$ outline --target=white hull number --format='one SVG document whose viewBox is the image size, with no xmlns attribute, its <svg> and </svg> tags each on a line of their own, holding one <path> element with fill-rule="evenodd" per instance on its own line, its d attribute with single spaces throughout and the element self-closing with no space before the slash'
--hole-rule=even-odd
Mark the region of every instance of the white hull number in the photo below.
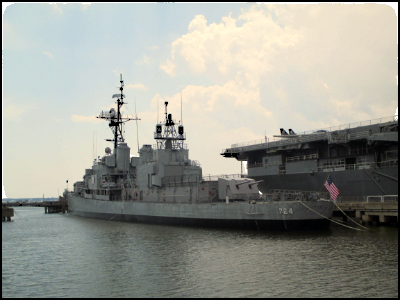
<svg viewBox="0 0 400 300">
<path fill-rule="evenodd" d="M 282 214 L 293 214 L 293 210 L 292 208 L 286 209 L 288 208 L 279 208 L 279 213 Z"/>
</svg>

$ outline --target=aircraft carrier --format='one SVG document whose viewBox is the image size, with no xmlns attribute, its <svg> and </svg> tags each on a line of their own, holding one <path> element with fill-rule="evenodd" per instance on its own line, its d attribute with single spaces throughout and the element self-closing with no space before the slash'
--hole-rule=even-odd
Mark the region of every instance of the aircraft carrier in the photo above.
<svg viewBox="0 0 400 300">
<path fill-rule="evenodd" d="M 117 108 L 102 113 L 97 117 L 108 121 L 115 138 L 107 140 L 113 143 L 113 150 L 107 146 L 104 157 L 95 159 L 91 168 L 85 170 L 83 181 L 75 182 L 73 190 L 64 193 L 68 203 L 68 212 L 78 216 L 109 220 L 178 225 L 185 225 L 248 229 L 320 229 L 329 227 L 334 205 L 332 201 L 324 201 L 319 193 L 300 193 L 288 196 L 275 194 L 261 199 L 258 187 L 259 182 L 249 177 L 243 178 L 239 175 L 202 178 L 202 169 L 197 161 L 189 159 L 189 151 L 185 143 L 186 135 L 183 124 L 175 121 L 167 111 L 168 102 L 165 102 L 165 121 L 156 125 L 154 136 L 156 144 L 145 144 L 140 148 L 138 157 L 130 156 L 130 149 L 125 142 L 123 124 L 131 120 L 138 120 L 137 116 L 133 118 L 122 118 L 121 108 L 124 103 L 123 82 L 121 74 L 120 94 L 114 94 L 112 98 L 117 98 Z"/>
<path fill-rule="evenodd" d="M 398 195 L 398 116 L 393 116 L 343 125 L 296 134 L 291 128 L 288 133 L 281 127 L 281 136 L 275 136 L 274 142 L 268 139 L 232 145 L 221 153 L 224 157 L 235 158 L 242 162 L 247 162 L 247 176 L 257 181 L 261 181 L 258 187 L 262 193 L 270 193 L 275 189 L 283 189 L 307 191 L 320 191 L 329 174 L 340 192 L 338 200 L 345 202 L 366 201 L 368 196 L 381 195 Z"/>
</svg>

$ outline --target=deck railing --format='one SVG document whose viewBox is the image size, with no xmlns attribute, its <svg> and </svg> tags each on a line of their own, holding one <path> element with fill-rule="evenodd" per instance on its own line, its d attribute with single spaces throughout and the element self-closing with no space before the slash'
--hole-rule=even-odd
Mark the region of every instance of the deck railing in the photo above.
<svg viewBox="0 0 400 300">
<path fill-rule="evenodd" d="M 347 170 L 365 169 L 369 169 L 375 166 L 381 167 L 391 167 L 398 166 L 398 159 L 391 160 L 384 161 L 378 162 L 363 162 L 355 164 L 348 164 L 340 162 L 336 164 L 327 165 L 323 166 L 317 167 L 317 172 L 327 172 Z M 248 168 L 254 168 L 267 167 L 275 164 L 272 163 L 266 164 L 260 163 L 250 164 L 249 163 Z M 278 160 L 276 165 L 279 165 L 279 173 L 284 174 L 286 173 L 284 164 L 282 166 Z"/>
<path fill-rule="evenodd" d="M 243 178 L 244 176 L 245 175 L 237 174 L 222 174 L 220 175 L 206 175 L 202 177 L 202 180 L 205 181 L 217 181 L 219 177 L 220 178 L 226 179 Z"/>
<path fill-rule="evenodd" d="M 381 196 L 367 196 L 367 202 L 398 202 L 398 195 L 383 195 Z"/>
<path fill-rule="evenodd" d="M 304 142 L 317 140 L 324 139 L 324 138 L 328 139 L 327 133 L 348 129 L 371 125 L 378 124 L 395 121 L 398 121 L 396 116 L 388 116 L 390 117 L 385 117 L 358 122 L 329 127 L 327 128 L 319 129 L 297 133 L 299 135 L 306 135 L 301 137 L 295 138 L 289 138 L 285 139 L 279 138 L 268 138 L 262 139 L 246 142 L 234 144 L 230 147 L 234 149 L 242 147 L 255 146 L 260 146 L 259 149 L 272 147 L 276 147 L 282 145 L 295 144 L 300 142 Z M 345 138 L 356 139 L 368 136 L 368 131 L 363 132 L 353 133 Z M 227 151 L 223 148 L 223 152 Z M 252 148 L 246 150 L 253 150 Z M 257 150 L 257 147 L 253 148 Z M 240 151 L 242 149 L 237 149 Z"/>
<path fill-rule="evenodd" d="M 299 156 L 289 157 L 286 158 L 286 162 L 291 162 L 303 160 L 318 159 L 318 154 L 312 154 L 308 155 L 303 155 Z"/>
</svg>

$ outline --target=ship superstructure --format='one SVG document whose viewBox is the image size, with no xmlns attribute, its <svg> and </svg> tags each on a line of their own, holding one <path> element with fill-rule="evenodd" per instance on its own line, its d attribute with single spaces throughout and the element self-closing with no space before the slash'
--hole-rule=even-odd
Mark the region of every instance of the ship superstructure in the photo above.
<svg viewBox="0 0 400 300">
<path fill-rule="evenodd" d="M 238 160 L 247 162 L 248 176 L 256 180 L 263 180 L 259 186 L 261 192 L 268 193 L 275 189 L 283 189 L 309 191 L 320 190 L 329 174 L 340 191 L 339 201 L 366 201 L 366 196 L 379 195 L 398 195 L 398 119 L 394 116 L 350 124 L 318 130 L 296 134 L 290 129 L 288 134 L 281 128 L 281 137 L 275 141 L 264 140 L 232 145 L 230 149 L 224 149 L 221 154 L 225 157 L 234 157 Z"/>
<path fill-rule="evenodd" d="M 122 74 L 120 93 L 112 96 L 117 99 L 117 109 L 111 109 L 107 112 L 102 112 L 99 117 L 108 121 L 114 137 L 109 141 L 113 143 L 113 151 L 108 146 L 103 157 L 95 161 L 91 169 L 86 169 L 82 180 L 75 183 L 73 191 L 67 194 L 68 210 L 75 215 L 113 220 L 183 225 L 191 225 L 267 229 L 278 228 L 282 229 L 299 228 L 319 228 L 329 226 L 329 219 L 332 215 L 333 205 L 330 201 L 319 201 L 318 195 L 300 197 L 295 201 L 274 201 L 265 197 L 261 200 L 258 186 L 259 182 L 249 177 L 233 176 L 224 176 L 203 178 L 201 165 L 196 161 L 189 159 L 189 151 L 185 143 L 186 137 L 183 124 L 175 121 L 168 112 L 168 102 L 165 102 L 165 120 L 157 124 L 154 133 L 155 145 L 145 144 L 140 148 L 138 157 L 130 156 L 130 149 L 125 142 L 122 132 L 122 123 L 139 118 L 123 118 L 120 109 L 124 103 Z"/>
</svg>

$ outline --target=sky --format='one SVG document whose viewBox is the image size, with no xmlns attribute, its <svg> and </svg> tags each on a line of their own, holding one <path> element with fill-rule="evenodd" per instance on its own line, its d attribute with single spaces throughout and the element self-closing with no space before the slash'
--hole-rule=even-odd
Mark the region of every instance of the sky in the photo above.
<svg viewBox="0 0 400 300">
<path fill-rule="evenodd" d="M 104 3 L 80 4 L 17 3 L 5 7 L 3 2 L 2 162 L 3 198 L 57 197 L 68 186 L 71 190 L 74 182 L 82 180 L 86 168 L 91 168 L 94 157 L 103 156 L 112 134 L 107 122 L 95 118 L 101 111 L 116 107 L 112 94 L 118 93 L 119 75 L 123 74 L 127 104 L 122 107 L 125 115 L 135 115 L 135 98 L 138 121 L 138 137 L 135 120 L 125 125 L 125 140 L 131 148 L 131 155 L 137 155 L 138 144 L 156 144 L 153 134 L 157 120 L 164 120 L 164 102 L 169 101 L 168 110 L 176 121 L 180 120 L 182 94 L 182 122 L 185 128 L 190 159 L 199 161 L 203 169 L 203 175 L 236 174 L 241 172 L 240 162 L 232 158 L 223 158 L 219 153 L 233 144 L 269 138 L 278 134 L 281 127 L 301 132 L 395 115 L 398 104 L 398 57 L 397 9 L 387 4 L 276 4 L 236 3 L 230 4 L 156 3 L 108 4 Z"/>
</svg>

